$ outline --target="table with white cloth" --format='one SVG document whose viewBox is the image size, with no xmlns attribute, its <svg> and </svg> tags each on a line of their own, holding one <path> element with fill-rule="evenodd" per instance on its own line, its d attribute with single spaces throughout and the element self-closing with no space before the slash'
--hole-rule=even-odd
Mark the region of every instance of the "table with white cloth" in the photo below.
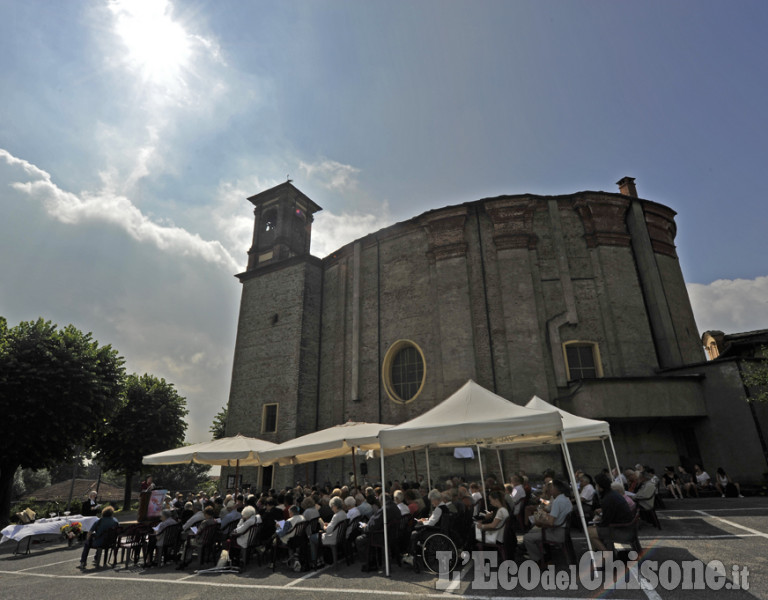
<svg viewBox="0 0 768 600">
<path fill-rule="evenodd" d="M 88 532 L 99 517 L 93 516 L 70 515 L 63 517 L 37 519 L 34 523 L 13 525 L 9 525 L 1 531 L 0 545 L 10 541 L 17 541 L 17 547 L 15 553 L 17 553 L 22 542 L 26 540 L 26 553 L 29 553 L 29 546 L 33 537 L 38 536 L 42 536 L 61 535 L 61 527 L 76 521 L 81 523 L 83 532 Z"/>
</svg>

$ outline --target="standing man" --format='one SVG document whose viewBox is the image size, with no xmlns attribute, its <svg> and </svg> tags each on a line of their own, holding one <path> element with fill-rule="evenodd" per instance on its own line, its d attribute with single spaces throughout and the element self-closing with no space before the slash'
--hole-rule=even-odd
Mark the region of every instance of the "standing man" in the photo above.
<svg viewBox="0 0 768 600">
<path fill-rule="evenodd" d="M 91 490 L 88 495 L 88 499 L 82 503 L 81 512 L 82 516 L 93 516 L 97 515 L 102 507 L 96 500 L 97 494 L 96 490 Z"/>
</svg>

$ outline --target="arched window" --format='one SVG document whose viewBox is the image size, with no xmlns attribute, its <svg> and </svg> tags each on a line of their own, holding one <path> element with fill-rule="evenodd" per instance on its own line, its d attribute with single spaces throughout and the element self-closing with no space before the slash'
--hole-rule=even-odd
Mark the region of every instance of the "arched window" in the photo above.
<svg viewBox="0 0 768 600">
<path fill-rule="evenodd" d="M 409 340 L 399 340 L 392 345 L 387 352 L 383 361 L 382 374 L 385 390 L 390 398 L 395 402 L 406 403 L 415 399 L 423 389 L 426 373 L 426 367 L 423 353 L 416 343 Z"/>
</svg>

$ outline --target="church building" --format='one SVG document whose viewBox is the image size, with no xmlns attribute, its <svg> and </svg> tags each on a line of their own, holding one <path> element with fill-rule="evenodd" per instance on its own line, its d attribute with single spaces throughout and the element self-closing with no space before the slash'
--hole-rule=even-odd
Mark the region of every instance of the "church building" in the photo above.
<svg viewBox="0 0 768 600">
<path fill-rule="evenodd" d="M 289 181 L 248 198 L 254 209 L 254 229 L 246 270 L 238 275 L 242 292 L 228 411 L 227 435 L 241 434 L 279 442 L 350 420 L 398 424 L 432 408 L 470 379 L 514 403 L 525 404 L 534 394 L 577 415 L 609 421 L 622 465 L 648 464 L 660 472 L 664 466 L 701 464 L 712 473 L 720 465 L 736 478 L 755 481 L 767 467 L 763 431 L 768 431 L 766 410 L 749 404 L 736 361 L 707 361 L 675 250 L 675 212 L 669 207 L 638 197 L 633 178 L 623 178 L 616 193 L 586 191 L 561 196 L 513 195 L 482 199 L 432 210 L 348 243 L 323 259 L 309 254 L 313 215 L 322 209 Z M 257 488 L 282 487 L 299 481 L 344 482 L 364 456 L 309 465 L 245 470 L 244 480 Z M 546 468 L 562 469 L 558 451 L 536 449 L 502 452 L 504 473 L 522 469 L 536 475 Z M 606 465 L 600 443 L 573 446 L 574 465 L 594 474 Z M 392 459 L 388 479 L 410 479 L 427 471 L 422 453 Z M 448 450 L 429 454 L 433 479 L 463 473 L 467 465 Z M 378 461 L 369 461 L 373 481 L 378 477 Z M 494 463 L 489 455 L 489 470 L 498 473 Z M 467 472 L 477 475 L 474 462 Z"/>
</svg>

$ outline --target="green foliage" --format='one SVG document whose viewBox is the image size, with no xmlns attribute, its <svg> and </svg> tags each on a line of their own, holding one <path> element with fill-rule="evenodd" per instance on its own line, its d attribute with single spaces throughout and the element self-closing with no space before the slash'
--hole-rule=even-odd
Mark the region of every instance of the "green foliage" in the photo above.
<svg viewBox="0 0 768 600">
<path fill-rule="evenodd" d="M 22 474 L 25 487 L 28 493 L 38 490 L 51 484 L 51 478 L 47 469 L 41 469 L 37 470 L 29 469 L 23 469 Z"/>
<path fill-rule="evenodd" d="M 14 474 L 12 485 L 11 497 L 14 499 L 22 497 L 26 492 L 26 486 L 23 477 L 23 470 L 19 466 Z"/>
<path fill-rule="evenodd" d="M 121 406 L 101 430 L 97 443 L 97 458 L 106 468 L 124 473 L 126 478 L 126 503 L 127 501 L 131 476 L 142 469 L 142 459 L 144 455 L 155 453 L 180 446 L 183 442 L 187 425 L 184 418 L 187 414 L 185 399 L 177 393 L 172 384 L 148 374 L 141 376 L 132 373 L 126 380 Z"/>
<path fill-rule="evenodd" d="M 749 398 L 751 401 L 768 402 L 768 347 L 763 346 L 760 351 L 761 359 L 745 365 L 743 371 L 743 376 L 744 384 L 749 388 L 750 394 Z"/>
<path fill-rule="evenodd" d="M 208 480 L 208 473 L 211 469 L 211 465 L 194 464 L 170 465 L 163 465 L 153 466 L 151 473 L 154 481 L 158 488 L 165 489 L 172 492 L 179 491 L 184 491 L 199 490 L 204 483 Z"/>
<path fill-rule="evenodd" d="M 215 416 L 211 426 L 209 429 L 212 435 L 212 440 L 216 440 L 224 438 L 226 435 L 226 426 L 228 414 L 228 409 L 225 405 Z"/>
<path fill-rule="evenodd" d="M 97 342 L 71 325 L 60 330 L 49 321 L 23 322 L 9 330 L 5 319 L 0 319 L 0 412 L 3 416 L 3 434 L 0 438 L 0 524 L 6 523 L 13 477 L 18 466 L 35 469 L 44 468 L 56 462 L 67 460 L 78 453 L 78 447 L 89 445 L 94 438 L 94 433 L 117 408 L 124 375 L 123 360 L 110 346 L 99 346 Z"/>
<path fill-rule="evenodd" d="M 206 481 L 201 482 L 198 488 L 199 491 L 203 491 L 209 495 L 211 495 L 217 491 L 218 487 L 217 482 L 209 479 L 204 480 Z"/>
<path fill-rule="evenodd" d="M 24 322 L 6 331 L 0 351 L 0 412 L 4 418 L 4 434 L 0 439 L 0 456 L 3 465 L 16 463 L 28 468 L 42 468 L 57 460 L 64 460 L 77 453 L 76 448 L 91 439 L 96 428 L 106 420 L 117 406 L 124 373 L 122 360 L 110 346 L 99 347 L 89 334 L 84 334 L 70 325 L 61 330 L 40 318 L 37 322 Z M 33 424 L 35 436 L 28 435 Z"/>
</svg>

